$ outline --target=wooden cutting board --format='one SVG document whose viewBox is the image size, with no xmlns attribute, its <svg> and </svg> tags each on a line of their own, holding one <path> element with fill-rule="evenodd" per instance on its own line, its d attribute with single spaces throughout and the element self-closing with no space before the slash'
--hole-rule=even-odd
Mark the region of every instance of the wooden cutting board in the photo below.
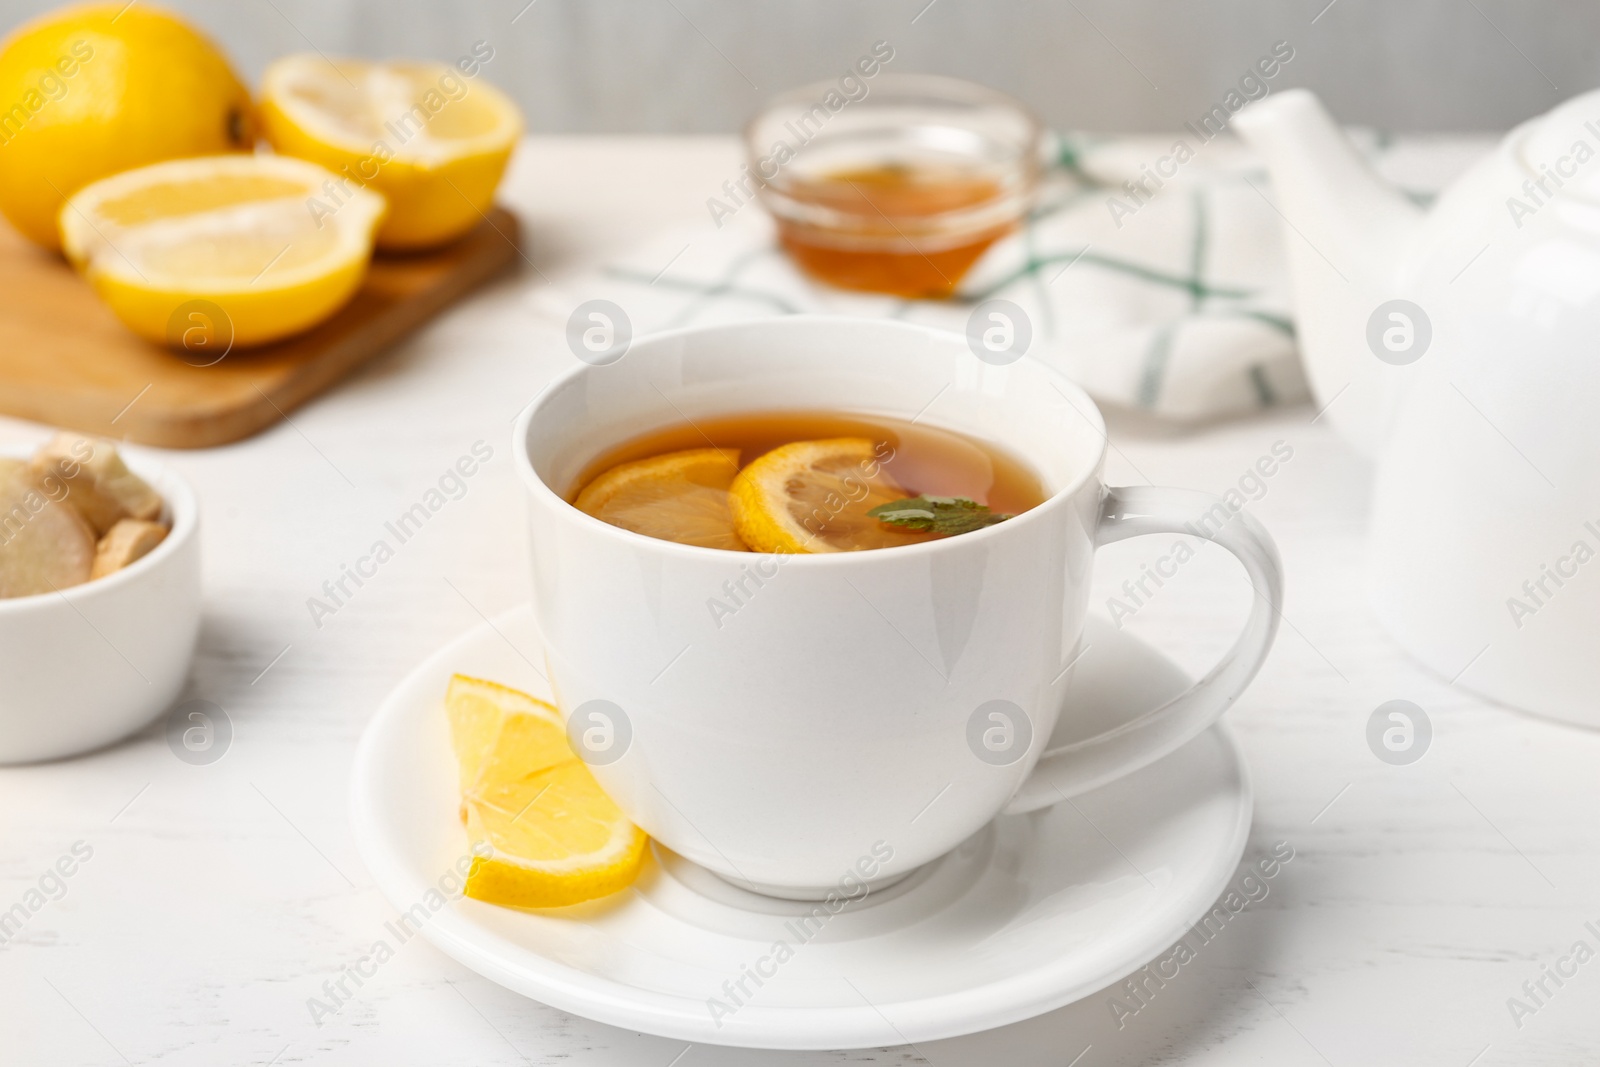
<svg viewBox="0 0 1600 1067">
<path fill-rule="evenodd" d="M 455 301 L 506 269 L 519 257 L 520 228 L 514 215 L 497 207 L 480 227 L 444 249 L 424 254 L 376 257 L 361 291 L 336 316 L 306 334 L 267 347 L 233 351 L 211 366 L 196 365 L 214 357 L 176 353 L 143 340 L 127 331 L 64 260 L 37 249 L 3 224 L 0 230 L 0 413 L 107 437 L 172 448 L 202 448 L 235 441 L 261 431 L 379 355 Z"/>
</svg>

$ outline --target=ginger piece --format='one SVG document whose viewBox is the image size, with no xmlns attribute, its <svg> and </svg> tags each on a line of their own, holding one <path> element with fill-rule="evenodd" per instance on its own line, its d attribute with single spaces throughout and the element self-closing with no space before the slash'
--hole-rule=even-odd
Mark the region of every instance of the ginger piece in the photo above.
<svg viewBox="0 0 1600 1067">
<path fill-rule="evenodd" d="M 65 487 L 59 480 L 47 486 L 24 461 L 0 458 L 0 598 L 27 596 L 60 590 L 83 583 L 90 578 L 95 551 L 95 532 L 77 511 L 63 502 Z"/>
<path fill-rule="evenodd" d="M 67 500 L 88 522 L 97 536 L 105 536 L 118 521 L 127 518 L 153 522 L 162 510 L 162 499 L 149 485 L 127 468 L 111 441 L 61 431 L 35 454 L 32 463 L 36 476 L 48 485 L 51 478 L 62 480 L 68 488 Z"/>
<path fill-rule="evenodd" d="M 169 531 L 167 527 L 159 523 L 135 519 L 121 519 L 98 541 L 90 577 L 97 579 L 115 572 L 143 557 L 161 543 Z"/>
</svg>

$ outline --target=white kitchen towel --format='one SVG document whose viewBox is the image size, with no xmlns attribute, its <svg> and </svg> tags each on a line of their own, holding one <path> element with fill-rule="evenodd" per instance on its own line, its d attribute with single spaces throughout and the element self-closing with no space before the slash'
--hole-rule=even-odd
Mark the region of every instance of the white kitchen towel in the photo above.
<svg viewBox="0 0 1600 1067">
<path fill-rule="evenodd" d="M 1011 301 L 1027 315 L 1032 336 L 1028 352 L 1059 368 L 1101 402 L 1186 422 L 1228 417 L 1307 398 L 1306 384 L 1297 358 L 1283 251 L 1284 229 L 1266 174 L 1253 155 L 1229 135 L 1204 143 L 1186 135 L 1187 159 L 1173 137 L 1102 138 L 1058 136 L 1045 200 L 1024 227 L 989 250 L 949 301 L 911 300 L 842 291 L 811 282 L 777 248 L 770 219 L 754 201 L 704 227 L 672 233 L 583 278 L 559 300 L 609 299 L 626 311 L 634 336 L 661 329 L 780 313 L 822 312 L 889 317 L 964 332 L 978 303 L 997 298 Z M 1477 139 L 1414 144 L 1404 153 L 1389 139 L 1362 133 L 1356 139 L 1386 173 L 1406 182 L 1419 201 L 1485 145 Z"/>
</svg>

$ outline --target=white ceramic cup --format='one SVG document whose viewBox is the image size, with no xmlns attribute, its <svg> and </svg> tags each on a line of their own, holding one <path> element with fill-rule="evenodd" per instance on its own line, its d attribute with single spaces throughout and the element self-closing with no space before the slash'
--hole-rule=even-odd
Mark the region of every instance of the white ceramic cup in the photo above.
<svg viewBox="0 0 1600 1067">
<path fill-rule="evenodd" d="M 201 601 L 198 505 L 192 489 L 166 467 L 125 451 L 125 463 L 160 493 L 172 531 L 152 552 L 116 573 L 56 592 L 0 600 L 0 765 L 55 759 L 93 750 L 139 730 L 172 705 L 185 683 L 199 628 Z M 30 450 L 7 450 L 6 454 L 22 458 Z"/>
<path fill-rule="evenodd" d="M 964 336 L 883 320 L 795 316 L 663 333 L 635 341 L 622 359 L 607 366 L 581 366 L 552 383 L 520 417 L 512 441 L 530 505 L 535 616 L 544 637 L 549 677 L 578 751 L 626 814 L 663 845 L 737 884 L 777 896 L 811 899 L 863 882 L 886 883 L 949 851 L 1002 811 L 1029 811 L 1083 792 L 1159 759 L 1211 725 L 1253 677 L 1273 641 L 1281 598 L 1281 568 L 1273 542 L 1257 522 L 1207 494 L 1178 489 L 1108 488 L 1100 481 L 1106 430 L 1088 395 L 1042 364 L 1027 358 L 1002 367 L 977 359 Z M 1033 466 L 1051 496 L 1029 512 L 978 532 L 891 550 L 772 557 L 681 545 L 624 531 L 581 513 L 566 501 L 584 467 L 608 447 L 656 428 L 715 416 L 780 409 L 861 413 L 943 426 L 999 445 Z M 1207 535 L 1240 558 L 1257 592 L 1243 635 L 1221 663 L 1182 696 L 1134 722 L 1056 752 L 1045 748 L 1059 716 L 1066 672 L 1079 653 L 1096 546 L 1156 531 Z"/>
</svg>

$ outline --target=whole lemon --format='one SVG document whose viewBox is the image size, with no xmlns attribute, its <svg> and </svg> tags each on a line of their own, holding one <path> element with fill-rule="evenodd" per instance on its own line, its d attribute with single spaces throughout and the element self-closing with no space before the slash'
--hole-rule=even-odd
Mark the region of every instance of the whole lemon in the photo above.
<svg viewBox="0 0 1600 1067">
<path fill-rule="evenodd" d="M 168 159 L 250 149 L 255 141 L 255 120 L 248 91 L 214 43 L 174 14 L 137 4 L 90 4 L 59 9 L 17 29 L 0 47 L 0 211 L 29 239 L 50 249 L 60 248 L 57 217 L 66 198 L 88 183 L 125 170 Z"/>
</svg>

